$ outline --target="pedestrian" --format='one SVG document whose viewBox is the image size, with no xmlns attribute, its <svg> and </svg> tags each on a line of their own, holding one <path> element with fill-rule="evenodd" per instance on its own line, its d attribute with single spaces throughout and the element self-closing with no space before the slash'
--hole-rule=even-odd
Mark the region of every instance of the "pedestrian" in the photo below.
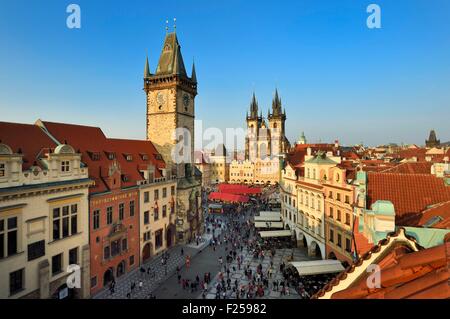
<svg viewBox="0 0 450 319">
<path fill-rule="evenodd" d="M 184 250 L 185 249 L 181 248 L 181 256 L 185 255 L 184 254 Z"/>
<path fill-rule="evenodd" d="M 143 286 L 143 282 L 141 279 L 139 282 L 139 290 L 142 290 Z"/>
</svg>

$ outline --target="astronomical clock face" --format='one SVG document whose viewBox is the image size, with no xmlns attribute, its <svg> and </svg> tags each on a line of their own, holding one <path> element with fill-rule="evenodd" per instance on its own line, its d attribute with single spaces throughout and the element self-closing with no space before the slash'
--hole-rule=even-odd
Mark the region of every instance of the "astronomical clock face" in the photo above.
<svg viewBox="0 0 450 319">
<path fill-rule="evenodd" d="M 190 103 L 190 98 L 188 94 L 184 94 L 183 97 L 183 103 L 185 111 L 187 111 Z"/>
<path fill-rule="evenodd" d="M 156 97 L 157 105 L 158 109 L 161 110 L 162 110 L 164 105 L 166 101 L 166 98 L 164 93 L 163 92 L 159 92 Z"/>
</svg>

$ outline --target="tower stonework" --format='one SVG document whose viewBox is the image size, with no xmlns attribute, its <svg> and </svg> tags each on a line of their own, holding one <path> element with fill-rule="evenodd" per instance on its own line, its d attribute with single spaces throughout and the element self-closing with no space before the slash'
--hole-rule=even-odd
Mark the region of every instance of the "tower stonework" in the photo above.
<svg viewBox="0 0 450 319">
<path fill-rule="evenodd" d="M 197 94 L 197 80 L 194 64 L 190 78 L 187 74 L 181 53 L 181 49 L 175 31 L 166 35 L 156 71 L 152 75 L 147 58 L 144 70 L 144 89 L 146 93 L 147 111 L 146 136 L 155 146 L 165 161 L 170 175 L 177 177 L 177 237 L 179 242 L 185 242 L 191 239 L 195 235 L 200 233 L 202 220 L 200 200 L 201 190 L 201 179 L 195 178 L 194 153 L 194 131 L 195 109 L 195 98 Z M 180 153 L 180 144 L 185 144 Z"/>
</svg>

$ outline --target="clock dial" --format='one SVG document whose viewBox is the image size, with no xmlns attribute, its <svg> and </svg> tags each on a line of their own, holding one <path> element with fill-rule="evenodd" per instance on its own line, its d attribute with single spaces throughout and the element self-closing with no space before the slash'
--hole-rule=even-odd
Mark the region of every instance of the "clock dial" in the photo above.
<svg viewBox="0 0 450 319">
<path fill-rule="evenodd" d="M 187 108 L 188 107 L 190 102 L 190 98 L 188 94 L 184 94 L 183 97 L 183 103 L 185 107 L 186 110 Z"/>
<path fill-rule="evenodd" d="M 156 98 L 157 98 L 158 105 L 161 109 L 161 107 L 165 102 L 165 97 L 163 93 L 161 92 L 158 93 Z"/>
</svg>

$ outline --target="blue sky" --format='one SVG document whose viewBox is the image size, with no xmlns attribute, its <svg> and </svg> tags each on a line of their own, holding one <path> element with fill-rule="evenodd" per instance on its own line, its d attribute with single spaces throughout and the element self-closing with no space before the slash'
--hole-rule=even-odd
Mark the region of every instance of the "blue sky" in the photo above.
<svg viewBox="0 0 450 319">
<path fill-rule="evenodd" d="M 196 100 L 196 116 L 203 121 L 203 127 L 242 127 L 253 89 L 266 116 L 276 86 L 287 111 L 287 134 L 292 143 L 303 130 L 310 142 L 339 140 L 347 145 L 362 142 L 370 145 L 390 142 L 423 143 L 432 127 L 442 141 L 450 139 L 450 0 L 376 0 L 218 1 L 204 0 L 138 1 L 20 0 L 10 1 L 0 0 L 0 121 L 32 123 L 39 118 L 47 120 L 100 126 L 110 137 L 145 138 L 145 95 L 142 89 L 142 78 L 145 56 L 148 51 L 151 70 L 155 70 L 165 33 L 165 20 L 177 17 L 177 32 L 186 66 L 189 71 L 194 57 L 199 84 L 199 94 Z M 66 8 L 71 2 L 81 5 L 82 29 L 72 30 L 66 27 Z M 368 30 L 366 8 L 371 3 L 377 3 L 382 8 L 382 29 Z"/>
</svg>

